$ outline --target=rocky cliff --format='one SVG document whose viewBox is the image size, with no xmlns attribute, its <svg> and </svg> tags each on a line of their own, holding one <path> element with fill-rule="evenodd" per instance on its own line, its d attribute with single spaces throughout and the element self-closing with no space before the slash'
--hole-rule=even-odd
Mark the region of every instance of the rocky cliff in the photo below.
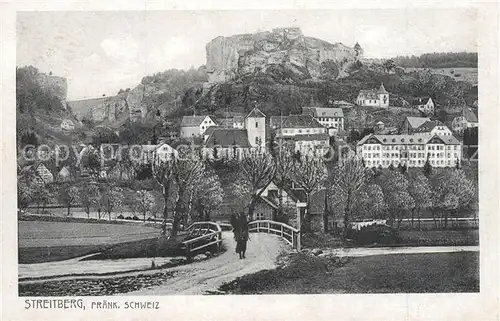
<svg viewBox="0 0 500 321">
<path fill-rule="evenodd" d="M 304 36 L 299 28 L 279 28 L 269 31 L 252 34 L 246 34 L 215 38 L 206 45 L 207 62 L 206 67 L 210 83 L 219 83 L 234 79 L 238 77 L 260 71 L 265 72 L 268 67 L 279 65 L 284 66 L 290 71 L 306 79 L 314 79 L 322 77 L 326 72 L 325 63 L 336 66 L 338 70 L 337 76 L 341 75 L 348 65 L 362 58 L 363 52 L 359 44 L 352 48 L 339 43 L 332 44 L 319 39 Z"/>
<path fill-rule="evenodd" d="M 36 78 L 41 87 L 42 88 L 50 93 L 50 94 L 59 98 L 63 104 L 63 108 L 66 108 L 65 104 L 67 97 L 67 79 L 62 77 L 55 76 L 42 73 L 38 73 Z"/>
</svg>

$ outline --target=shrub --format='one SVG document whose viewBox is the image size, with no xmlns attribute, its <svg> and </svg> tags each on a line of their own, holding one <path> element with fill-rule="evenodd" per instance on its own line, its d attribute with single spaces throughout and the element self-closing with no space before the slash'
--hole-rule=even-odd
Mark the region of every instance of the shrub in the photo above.
<svg viewBox="0 0 500 321">
<path fill-rule="evenodd" d="M 132 217 L 130 216 L 125 217 L 126 220 L 132 220 Z"/>
<path fill-rule="evenodd" d="M 121 214 L 117 216 L 117 219 L 124 219 L 124 216 Z"/>
<path fill-rule="evenodd" d="M 132 218 L 132 220 L 139 220 L 139 218 L 138 217 L 134 215 Z"/>
<path fill-rule="evenodd" d="M 352 237 L 356 245 L 364 245 L 377 244 L 388 245 L 397 244 L 401 243 L 401 238 L 397 230 L 391 227 L 386 225 L 380 225 L 376 224 L 368 226 L 362 228 L 358 231 L 352 231 Z"/>
</svg>

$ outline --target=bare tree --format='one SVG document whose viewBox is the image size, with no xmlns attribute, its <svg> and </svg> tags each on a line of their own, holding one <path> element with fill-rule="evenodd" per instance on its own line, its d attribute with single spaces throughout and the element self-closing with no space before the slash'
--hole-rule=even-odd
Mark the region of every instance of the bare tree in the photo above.
<svg viewBox="0 0 500 321">
<path fill-rule="evenodd" d="M 70 216 L 70 209 L 72 205 L 74 205 L 75 202 L 78 198 L 78 189 L 74 186 L 69 185 L 71 184 L 62 184 L 59 190 L 59 199 L 67 208 L 67 215 Z"/>
<path fill-rule="evenodd" d="M 105 193 L 104 196 L 104 208 L 108 215 L 109 220 L 111 220 L 111 212 L 115 209 L 121 207 L 123 203 L 123 192 L 122 188 L 115 186 L 114 187 L 108 188 Z"/>
<path fill-rule="evenodd" d="M 154 204 L 155 200 L 154 197 L 151 192 L 150 192 L 146 190 L 141 190 L 137 191 L 135 196 L 136 202 L 136 208 L 143 216 L 144 223 L 146 221 L 146 217 L 149 212 L 151 214 Z"/>
<path fill-rule="evenodd" d="M 87 214 L 87 217 L 90 218 L 90 211 L 92 206 L 92 202 L 93 200 L 98 194 L 99 193 L 97 184 L 92 183 L 84 183 L 86 184 L 82 184 L 79 188 L 79 200 L 82 207 Z"/>
<path fill-rule="evenodd" d="M 397 171 L 389 171 L 380 177 L 380 184 L 384 193 L 385 199 L 388 207 L 390 224 L 393 224 L 396 220 L 399 227 L 405 214 L 410 210 L 411 210 L 416 206 L 413 198 L 408 191 L 409 184 L 408 180 L 404 175 Z"/>
<path fill-rule="evenodd" d="M 189 151 L 182 154 L 174 163 L 172 178 L 177 188 L 177 192 L 173 217 L 171 237 L 176 237 L 180 220 L 185 219 L 187 212 L 187 204 L 196 183 L 200 181 L 204 174 L 205 167 L 204 164 L 196 153 L 192 151 Z"/>
<path fill-rule="evenodd" d="M 157 157 L 152 163 L 152 170 L 153 176 L 157 182 L 162 188 L 162 192 L 164 200 L 164 205 L 162 215 L 162 225 L 161 234 L 165 237 L 167 230 L 168 208 L 169 198 L 171 193 L 173 181 L 175 166 L 177 159 L 173 158 L 167 160 L 161 161 Z"/>
<path fill-rule="evenodd" d="M 320 158 L 304 156 L 297 160 L 294 164 L 292 179 L 294 183 L 301 187 L 304 191 L 306 199 L 306 207 L 304 215 L 304 220 L 301 224 L 300 229 L 304 228 L 304 232 L 310 232 L 311 228 L 310 201 L 313 194 L 324 188 L 324 183 L 327 177 L 327 170 L 326 166 Z"/>
<path fill-rule="evenodd" d="M 341 160 L 335 168 L 332 187 L 332 195 L 339 200 L 339 203 L 343 205 L 344 210 L 343 215 L 344 226 L 343 237 L 346 238 L 352 212 L 353 205 L 356 201 L 358 193 L 367 181 L 368 175 L 367 171 L 362 162 L 358 157 L 351 155 L 346 158 Z"/>
<path fill-rule="evenodd" d="M 211 212 L 219 206 L 222 202 L 224 196 L 224 192 L 222 188 L 220 183 L 219 178 L 215 172 L 208 168 L 205 171 L 202 179 L 197 185 L 194 192 L 194 204 L 196 209 L 198 213 L 198 219 L 204 221 L 210 220 L 210 216 Z"/>
<path fill-rule="evenodd" d="M 418 219 L 418 223 L 419 229 L 421 224 L 420 217 L 421 210 L 432 206 L 432 194 L 431 186 L 428 179 L 424 174 L 420 173 L 416 173 L 409 176 L 409 180 L 410 184 L 408 190 L 410 194 L 413 198 L 415 203 L 415 206 L 412 211 L 411 218 L 411 227 L 413 227 L 415 214 L 417 215 Z"/>
<path fill-rule="evenodd" d="M 258 151 L 252 151 L 243 157 L 241 164 L 241 171 L 242 179 L 248 188 L 248 191 L 250 195 L 250 201 L 248 207 L 248 217 L 253 219 L 253 215 L 258 198 L 258 194 L 260 190 L 269 184 L 275 173 L 276 168 L 273 159 L 269 154 Z"/>
<path fill-rule="evenodd" d="M 276 153 L 275 157 L 276 169 L 274 179 L 274 181 L 278 189 L 278 212 L 277 216 L 280 217 L 284 215 L 285 209 L 283 205 L 283 191 L 285 187 L 292 181 L 293 172 L 294 168 L 294 161 L 293 154 L 287 149 L 283 150 L 280 148 Z"/>
</svg>

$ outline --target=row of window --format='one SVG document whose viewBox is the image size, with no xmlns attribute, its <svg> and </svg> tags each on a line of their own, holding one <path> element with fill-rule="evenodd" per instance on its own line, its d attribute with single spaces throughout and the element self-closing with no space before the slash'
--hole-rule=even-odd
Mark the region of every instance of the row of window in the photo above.
<svg viewBox="0 0 500 321">
<path fill-rule="evenodd" d="M 366 165 L 370 167 L 373 166 L 377 166 L 381 165 L 383 166 L 387 166 L 391 165 L 391 163 L 395 166 L 399 165 L 399 160 L 391 160 L 393 161 L 385 160 L 380 161 L 376 160 L 372 161 L 367 159 L 366 164 Z M 430 164 L 434 166 L 441 166 L 445 165 L 448 166 L 452 166 L 456 164 L 454 161 L 448 160 L 446 162 L 443 160 L 430 160 Z M 410 160 L 407 165 L 413 166 L 417 166 L 417 165 L 421 166 L 425 164 L 425 160 L 419 159 L 421 160 Z"/>
<path fill-rule="evenodd" d="M 408 156 L 411 158 L 426 158 L 425 153 L 401 153 L 401 158 L 407 158 Z M 379 153 L 364 153 L 363 156 L 365 158 L 379 158 L 381 154 Z M 441 153 L 428 153 L 429 158 L 436 158 L 445 157 L 445 153 L 443 152 Z M 382 157 L 386 158 L 393 157 L 400 157 L 400 153 L 382 153 Z M 447 153 L 447 157 L 449 158 L 453 157 L 457 158 L 459 154 L 455 153 Z"/>
<path fill-rule="evenodd" d="M 282 132 L 284 134 L 292 134 L 297 133 L 302 134 L 300 133 L 311 134 L 320 133 L 324 133 L 324 129 L 323 128 L 309 129 L 305 128 L 307 129 L 283 129 Z"/>
<path fill-rule="evenodd" d="M 319 120 L 317 121 L 324 122 L 333 122 L 331 121 L 338 122 L 343 120 L 341 118 L 333 117 L 321 117 L 317 118 Z"/>
<path fill-rule="evenodd" d="M 379 149 L 386 150 L 424 150 L 424 145 L 398 145 L 388 146 L 384 145 L 381 147 L 378 145 L 373 146 L 369 145 L 363 145 L 363 150 L 381 150 Z M 428 146 L 427 150 L 444 150 L 446 146 L 440 145 L 426 145 Z M 457 145 L 448 145 L 447 144 L 446 149 L 451 150 L 451 149 L 456 150 L 457 150 Z"/>
</svg>

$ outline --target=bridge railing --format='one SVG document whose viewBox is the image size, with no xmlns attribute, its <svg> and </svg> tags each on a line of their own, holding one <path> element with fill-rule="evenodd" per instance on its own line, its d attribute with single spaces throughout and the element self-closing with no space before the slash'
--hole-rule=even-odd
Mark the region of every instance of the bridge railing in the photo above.
<svg viewBox="0 0 500 321">
<path fill-rule="evenodd" d="M 256 220 L 248 223 L 249 227 L 249 232 L 262 232 L 277 235 L 281 237 L 289 244 L 294 248 L 300 250 L 301 246 L 299 230 L 282 222 L 278 222 L 270 220 Z"/>
<path fill-rule="evenodd" d="M 205 248 L 207 248 L 215 244 L 217 245 L 217 249 L 220 250 L 221 245 L 222 241 L 222 230 L 218 223 L 210 222 L 195 222 L 187 228 L 188 233 L 187 236 L 188 239 L 182 242 L 183 246 L 186 250 L 186 254 L 189 258 L 192 252 Z"/>
</svg>

